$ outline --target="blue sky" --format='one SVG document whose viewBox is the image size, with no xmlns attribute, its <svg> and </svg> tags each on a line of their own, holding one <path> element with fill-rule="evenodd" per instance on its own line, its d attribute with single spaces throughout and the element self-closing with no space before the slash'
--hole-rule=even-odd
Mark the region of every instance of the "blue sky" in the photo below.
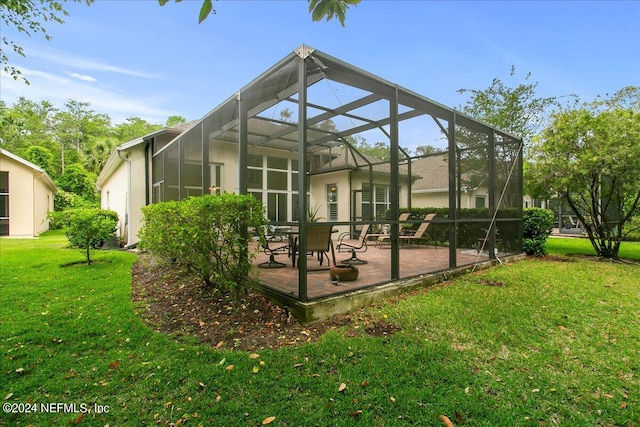
<svg viewBox="0 0 640 427">
<path fill-rule="evenodd" d="M 627 85 L 640 85 L 640 1 L 511 1 L 402 1 L 365 0 L 347 13 L 346 28 L 336 20 L 312 23 L 305 1 L 215 1 L 217 13 L 198 26 L 197 19 L 201 0 L 189 0 L 160 7 L 156 0 L 97 0 L 94 5 L 67 4 L 68 16 L 64 25 L 48 24 L 49 41 L 3 29 L 3 34 L 25 48 L 26 58 L 11 56 L 12 64 L 20 68 L 31 83 L 29 87 L 2 74 L 0 98 L 10 105 L 20 96 L 36 101 L 46 98 L 60 109 L 69 98 L 90 103 L 93 111 L 109 114 L 115 124 L 134 115 L 154 123 L 164 123 L 169 115 L 180 115 L 191 121 L 201 117 L 303 43 L 448 106 L 458 107 L 468 98 L 456 92 L 460 88 L 485 89 L 496 76 L 509 85 L 518 85 L 529 71 L 533 81 L 539 81 L 538 96 L 559 96 L 575 93 L 587 102 L 599 94 L 611 93 Z M 516 67 L 515 79 L 508 76 L 512 65 Z"/>
</svg>

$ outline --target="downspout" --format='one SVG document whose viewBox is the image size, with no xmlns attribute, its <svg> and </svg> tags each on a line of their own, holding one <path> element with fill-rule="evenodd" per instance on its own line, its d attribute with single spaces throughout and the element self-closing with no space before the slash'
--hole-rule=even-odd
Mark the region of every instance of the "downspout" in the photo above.
<svg viewBox="0 0 640 427">
<path fill-rule="evenodd" d="M 126 201 L 126 209 L 124 223 L 127 231 L 126 242 L 128 246 L 131 242 L 131 228 L 129 222 L 129 217 L 131 210 L 131 162 L 129 156 L 123 157 L 121 153 L 121 149 L 117 149 L 117 154 L 119 158 L 127 163 L 127 170 Z"/>
<path fill-rule="evenodd" d="M 37 191 L 37 187 L 36 183 L 37 179 L 33 179 L 32 182 L 32 217 L 33 215 L 32 234 L 34 238 L 38 235 L 37 230 L 37 194 L 36 196 Z"/>
</svg>

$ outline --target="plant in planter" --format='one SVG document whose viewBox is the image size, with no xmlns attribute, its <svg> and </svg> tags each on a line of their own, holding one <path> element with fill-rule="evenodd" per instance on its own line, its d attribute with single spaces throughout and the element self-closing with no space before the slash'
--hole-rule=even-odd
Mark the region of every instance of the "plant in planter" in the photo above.
<svg viewBox="0 0 640 427">
<path fill-rule="evenodd" d="M 309 207 L 308 211 L 307 220 L 309 222 L 317 222 L 322 219 L 326 219 L 324 217 L 320 217 L 318 216 L 318 212 L 320 208 L 320 205 L 316 204 L 313 208 Z"/>
</svg>

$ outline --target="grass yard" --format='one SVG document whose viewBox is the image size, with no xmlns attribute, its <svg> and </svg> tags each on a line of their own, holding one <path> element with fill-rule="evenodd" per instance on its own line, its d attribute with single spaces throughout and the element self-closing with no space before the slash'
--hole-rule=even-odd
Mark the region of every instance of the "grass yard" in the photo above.
<svg viewBox="0 0 640 427">
<path fill-rule="evenodd" d="M 66 248 L 66 240 L 60 232 L 51 232 L 36 240 L 0 240 L 0 395 L 4 411 L 0 413 L 0 425 L 37 426 L 59 425 L 116 426 L 143 425 L 335 426 L 446 425 L 440 416 L 446 416 L 456 425 L 485 426 L 640 426 L 640 266 L 564 256 L 569 253 L 583 254 L 591 248 L 578 239 L 550 239 L 549 247 L 554 257 L 528 260 L 480 272 L 358 312 L 351 327 L 328 332 L 317 342 L 256 353 L 215 349 L 189 338 L 160 335 L 142 323 L 131 300 L 131 267 L 137 256 L 123 252 L 98 252 L 93 265 L 73 264 L 83 259 L 80 251 Z M 364 334 L 365 325 L 383 319 L 401 328 L 390 336 L 377 337 Z M 640 260 L 640 244 L 623 245 L 622 257 Z"/>
</svg>

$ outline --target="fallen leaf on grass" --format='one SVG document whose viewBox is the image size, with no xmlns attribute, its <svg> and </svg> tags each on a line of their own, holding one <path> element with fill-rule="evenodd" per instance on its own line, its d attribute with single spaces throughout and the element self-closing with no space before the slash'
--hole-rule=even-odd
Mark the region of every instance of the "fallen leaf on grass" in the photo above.
<svg viewBox="0 0 640 427">
<path fill-rule="evenodd" d="M 272 422 L 277 418 L 273 416 L 266 418 L 262 421 L 262 425 L 266 425 L 271 423 Z"/>
<path fill-rule="evenodd" d="M 259 354 L 253 353 L 252 353 L 248 356 L 252 359 L 255 359 L 260 357 Z"/>
<path fill-rule="evenodd" d="M 459 424 L 462 424 L 464 422 L 464 418 L 462 414 L 457 411 L 455 411 L 455 413 L 456 419 Z"/>
<path fill-rule="evenodd" d="M 234 365 L 228 365 L 226 368 L 227 371 L 229 371 L 233 369 L 234 367 Z"/>
<path fill-rule="evenodd" d="M 347 387 L 345 383 L 341 383 L 338 390 L 339 392 L 343 392 Z"/>
<path fill-rule="evenodd" d="M 118 368 L 120 363 L 119 361 L 112 361 L 114 362 L 110 362 L 108 365 L 109 368 L 114 369 Z"/>
<path fill-rule="evenodd" d="M 627 407 L 627 403 L 626 402 L 622 402 L 620 406 L 621 409 L 625 409 Z"/>
<path fill-rule="evenodd" d="M 86 413 L 83 413 L 79 416 L 74 420 L 73 420 L 71 424 L 74 425 L 78 425 L 83 421 L 86 416 Z"/>
<path fill-rule="evenodd" d="M 451 421 L 448 417 L 444 415 L 440 415 L 439 417 L 442 422 L 443 422 L 446 427 L 454 427 L 453 423 Z"/>
<path fill-rule="evenodd" d="M 258 366 L 254 366 L 252 369 L 252 372 L 255 374 L 259 372 L 259 368 Z"/>
</svg>

